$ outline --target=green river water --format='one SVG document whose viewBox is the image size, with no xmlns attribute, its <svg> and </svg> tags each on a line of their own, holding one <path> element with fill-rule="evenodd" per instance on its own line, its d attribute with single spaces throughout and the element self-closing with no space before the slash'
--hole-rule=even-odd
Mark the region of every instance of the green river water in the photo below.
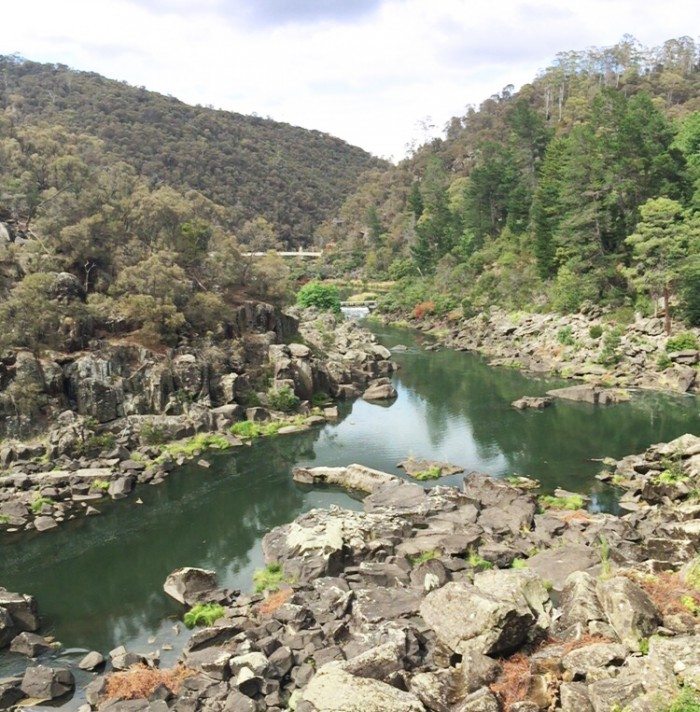
<svg viewBox="0 0 700 712">
<path fill-rule="evenodd" d="M 102 516 L 77 520 L 45 534 L 0 541 L 0 586 L 36 595 L 47 631 L 63 642 L 71 656 L 89 648 L 106 652 L 120 643 L 137 652 L 152 651 L 167 642 L 177 648 L 186 634 L 178 620 L 183 612 L 162 593 L 162 583 L 171 570 L 186 565 L 215 569 L 223 585 L 250 590 L 253 571 L 262 565 L 261 539 L 267 531 L 312 508 L 336 504 L 359 509 L 361 504 L 342 491 L 297 486 L 289 475 L 296 464 L 344 465 L 356 462 L 401 475 L 395 464 L 407 455 L 446 460 L 471 470 L 500 475 L 515 473 L 539 478 L 546 492 L 559 486 L 592 494 L 594 509 L 615 510 L 615 493 L 593 479 L 601 466 L 591 458 L 620 457 L 687 432 L 700 433 L 700 410 L 697 398 L 640 392 L 628 403 L 607 407 L 561 401 L 545 411 L 514 411 L 509 402 L 523 395 L 539 395 L 564 383 L 555 379 L 533 378 L 511 369 L 491 368 L 477 355 L 447 351 L 427 352 L 420 349 L 412 331 L 373 326 L 384 345 L 409 344 L 409 351 L 393 356 L 402 368 L 395 377 L 399 397 L 388 407 L 359 401 L 342 407 L 340 421 L 305 433 L 268 439 L 227 453 L 207 456 L 212 465 L 209 470 L 190 464 L 173 473 L 164 485 L 139 488 L 140 505 L 132 498 L 102 505 Z M 20 668 L 25 661 L 7 653 L 0 657 L 0 677 Z M 460 484 L 463 474 L 441 479 L 440 484 Z M 176 651 L 162 655 L 166 665 Z"/>
</svg>

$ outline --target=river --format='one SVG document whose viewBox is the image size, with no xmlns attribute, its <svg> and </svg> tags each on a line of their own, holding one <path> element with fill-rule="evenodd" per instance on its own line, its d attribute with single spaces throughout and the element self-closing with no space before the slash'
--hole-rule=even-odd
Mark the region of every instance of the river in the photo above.
<svg viewBox="0 0 700 712">
<path fill-rule="evenodd" d="M 478 355 L 448 351 L 426 352 L 414 332 L 372 325 L 382 343 L 390 347 L 402 343 L 410 348 L 393 356 L 401 367 L 394 379 L 399 398 L 387 406 L 359 401 L 342 406 L 339 421 L 304 433 L 262 440 L 251 446 L 208 457 L 212 465 L 208 470 L 191 463 L 173 474 L 163 485 L 139 488 L 137 497 L 101 505 L 102 516 L 76 520 L 50 533 L 3 539 L 0 543 L 0 584 L 9 589 L 36 595 L 45 624 L 43 631 L 54 635 L 68 648 L 108 651 L 119 644 L 143 653 L 167 644 L 176 649 L 163 655 L 164 664 L 171 662 L 185 633 L 178 621 L 183 611 L 162 593 L 162 584 L 170 570 L 187 565 L 216 569 L 223 585 L 249 591 L 254 570 L 262 566 L 261 538 L 267 531 L 314 507 L 342 506 L 360 509 L 360 503 L 344 492 L 297 486 L 289 476 L 294 465 L 343 465 L 356 462 L 397 474 L 396 462 L 408 455 L 446 460 L 466 469 L 500 475 L 515 473 L 540 478 L 545 492 L 559 486 L 592 494 L 594 509 L 615 510 L 615 493 L 593 478 L 602 466 L 590 458 L 620 457 L 687 432 L 700 433 L 698 398 L 639 392 L 629 403 L 606 407 L 562 401 L 543 411 L 515 411 L 509 402 L 523 395 L 539 395 L 564 383 L 558 379 L 530 377 L 512 369 L 492 368 Z M 0 657 L 0 677 L 20 669 L 27 661 L 7 653 Z M 439 484 L 459 484 L 463 474 L 441 479 Z"/>
</svg>

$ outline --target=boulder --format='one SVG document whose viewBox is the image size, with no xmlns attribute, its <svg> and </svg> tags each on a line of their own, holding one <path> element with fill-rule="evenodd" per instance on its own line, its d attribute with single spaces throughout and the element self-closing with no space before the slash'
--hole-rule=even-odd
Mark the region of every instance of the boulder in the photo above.
<svg viewBox="0 0 700 712">
<path fill-rule="evenodd" d="M 104 664 L 105 660 L 104 656 L 99 651 L 92 651 L 85 655 L 78 663 L 78 667 L 83 670 L 92 671 Z"/>
<path fill-rule="evenodd" d="M 40 665 L 27 668 L 22 679 L 21 690 L 26 696 L 37 700 L 51 700 L 61 697 L 74 689 L 75 684 L 73 674 L 66 668 L 53 668 Z"/>
<path fill-rule="evenodd" d="M 500 712 L 501 706 L 497 698 L 489 688 L 483 687 L 464 698 L 459 705 L 455 707 L 455 712 Z"/>
<path fill-rule="evenodd" d="M 0 678 L 0 710 L 10 709 L 14 709 L 14 705 L 25 696 L 21 689 L 22 677 Z"/>
<path fill-rule="evenodd" d="M 610 624 L 621 641 L 632 650 L 639 651 L 641 640 L 648 637 L 655 632 L 660 620 L 658 611 L 645 592 L 635 583 L 628 578 L 621 576 L 599 581 L 597 587 L 598 596 L 605 614 Z"/>
<path fill-rule="evenodd" d="M 391 382 L 388 378 L 380 378 L 372 381 L 362 395 L 362 398 L 367 401 L 375 401 L 390 400 L 397 397 L 397 392 Z"/>
<path fill-rule="evenodd" d="M 24 630 L 32 632 L 37 630 L 39 626 L 39 620 L 36 602 L 32 596 L 10 592 L 3 588 L 0 588 L 0 609 L 5 609 L 12 619 L 20 632 Z"/>
<path fill-rule="evenodd" d="M 427 625 L 434 631 L 439 641 L 455 652 L 462 654 L 472 651 L 488 655 L 506 652 L 524 643 L 535 620 L 529 607 L 513 601 L 500 599 L 467 582 L 449 582 L 444 586 L 427 594 L 420 606 L 420 612 Z"/>
<path fill-rule="evenodd" d="M 562 661 L 563 668 L 569 671 L 575 678 L 586 677 L 591 670 L 604 668 L 610 665 L 618 665 L 624 662 L 629 652 L 625 645 L 612 643 L 596 643 L 578 648 L 565 655 Z"/>
<path fill-rule="evenodd" d="M 578 571 L 569 575 L 565 581 L 560 600 L 560 608 L 562 613 L 557 623 L 559 628 L 563 630 L 576 626 L 580 626 L 585 630 L 591 621 L 605 621 L 605 615 L 597 595 L 597 580 L 584 571 Z"/>
<path fill-rule="evenodd" d="M 598 552 L 587 546 L 572 544 L 566 544 L 562 546 L 544 550 L 526 560 L 529 568 L 534 571 L 551 584 L 554 591 L 562 592 L 569 576 L 575 572 L 588 570 L 600 563 L 600 556 Z"/>
<path fill-rule="evenodd" d="M 402 482 L 399 478 L 393 475 L 376 470 L 357 464 L 353 464 L 346 467 L 317 467 L 311 468 L 295 467 L 292 473 L 294 481 L 305 484 L 323 484 L 336 485 L 344 488 L 361 492 L 371 493 L 381 486 L 395 481 Z"/>
<path fill-rule="evenodd" d="M 328 664 L 318 672 L 303 692 L 301 699 L 313 705 L 314 712 L 389 712 L 425 712 L 425 707 L 414 694 L 400 690 L 385 683 L 374 679 L 357 677 L 337 667 Z"/>
<path fill-rule="evenodd" d="M 44 653 L 49 652 L 54 648 L 44 638 L 34 633 L 25 631 L 16 636 L 12 641 L 10 647 L 10 651 L 16 653 L 24 655 L 33 658 L 37 657 Z"/>
<path fill-rule="evenodd" d="M 173 571 L 167 578 L 163 586 L 164 592 L 178 602 L 187 605 L 193 605 L 200 601 L 202 597 L 216 589 L 218 585 L 216 573 L 213 571 L 190 567 L 185 567 Z"/>
<path fill-rule="evenodd" d="M 552 405 L 553 401 L 552 397 L 534 397 L 524 396 L 511 403 L 511 406 L 519 410 L 533 409 L 538 410 L 542 410 Z"/>
<path fill-rule="evenodd" d="M 644 687 L 641 680 L 635 676 L 621 675 L 617 678 L 597 680 L 588 686 L 588 695 L 594 712 L 609 712 L 616 709 L 622 710 L 645 692 Z"/>
</svg>

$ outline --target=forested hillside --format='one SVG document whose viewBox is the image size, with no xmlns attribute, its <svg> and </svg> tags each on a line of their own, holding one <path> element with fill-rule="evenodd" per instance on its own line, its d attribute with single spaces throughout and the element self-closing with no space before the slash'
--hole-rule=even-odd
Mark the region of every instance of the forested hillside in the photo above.
<svg viewBox="0 0 700 712">
<path fill-rule="evenodd" d="M 272 223 L 280 239 L 291 245 L 305 243 L 319 223 L 340 206 L 343 199 L 356 187 L 361 171 L 386 164 L 332 136 L 257 117 L 187 105 L 178 100 L 91 73 L 74 71 L 63 65 L 41 64 L 13 57 L 0 57 L 0 109 L 17 129 L 28 125 L 59 126 L 74 134 L 87 134 L 102 140 L 105 153 L 128 164 L 152 187 L 167 185 L 183 191 L 193 189 L 227 209 L 221 216 L 227 228 L 239 228 L 248 220 L 261 216 Z"/>
<path fill-rule="evenodd" d="M 628 35 L 614 47 L 559 54 L 554 63 L 516 93 L 511 85 L 447 124 L 444 137 L 422 147 L 395 168 L 376 172 L 317 233 L 318 242 L 332 245 L 335 270 L 399 280 L 385 302 L 385 307 L 443 315 L 458 306 L 468 315 L 494 303 L 514 309 L 533 308 L 575 311 L 591 302 L 650 312 L 654 300 L 664 297 L 691 321 L 700 321 L 700 83 L 698 46 L 688 37 L 668 41 L 661 47 L 646 50 Z"/>
</svg>

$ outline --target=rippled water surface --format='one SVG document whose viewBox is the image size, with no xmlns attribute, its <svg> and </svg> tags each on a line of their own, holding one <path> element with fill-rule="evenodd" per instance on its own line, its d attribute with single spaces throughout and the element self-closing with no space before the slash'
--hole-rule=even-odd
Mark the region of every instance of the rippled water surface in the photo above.
<svg viewBox="0 0 700 712">
<path fill-rule="evenodd" d="M 262 565 L 261 538 L 268 530 L 312 508 L 336 504 L 359 509 L 359 503 L 343 492 L 295 486 L 289 472 L 297 464 L 342 465 L 357 462 L 400 475 L 395 463 L 407 455 L 447 460 L 465 468 L 500 475 L 516 473 L 540 478 L 546 491 L 558 486 L 592 493 L 595 508 L 614 509 L 614 493 L 593 479 L 601 466 L 591 458 L 620 457 L 687 432 L 700 433 L 698 399 L 640 392 L 631 402 L 605 408 L 562 401 L 542 412 L 517 412 L 509 404 L 521 395 L 539 395 L 563 382 L 529 377 L 513 370 L 489 367 L 481 357 L 464 353 L 422 351 L 411 332 L 376 326 L 379 339 L 387 345 L 406 344 L 409 350 L 394 355 L 402 367 L 395 378 L 399 398 L 387 406 L 358 402 L 342 407 L 340 421 L 306 433 L 269 439 L 229 453 L 208 456 L 213 466 L 206 470 L 190 464 L 174 474 L 162 486 L 139 488 L 140 505 L 133 499 L 102 505 L 103 516 L 75 521 L 57 531 L 0 543 L 0 585 L 36 595 L 48 629 L 69 648 L 108 650 L 120 643 L 143 653 L 179 639 L 173 627 L 182 611 L 162 594 L 162 583 L 170 570 L 186 565 L 216 569 L 223 584 L 249 591 L 253 571 Z M 18 668 L 20 661 L 7 654 L 0 658 L 0 676 Z M 441 479 L 441 483 L 459 484 L 463 474 Z"/>
</svg>

